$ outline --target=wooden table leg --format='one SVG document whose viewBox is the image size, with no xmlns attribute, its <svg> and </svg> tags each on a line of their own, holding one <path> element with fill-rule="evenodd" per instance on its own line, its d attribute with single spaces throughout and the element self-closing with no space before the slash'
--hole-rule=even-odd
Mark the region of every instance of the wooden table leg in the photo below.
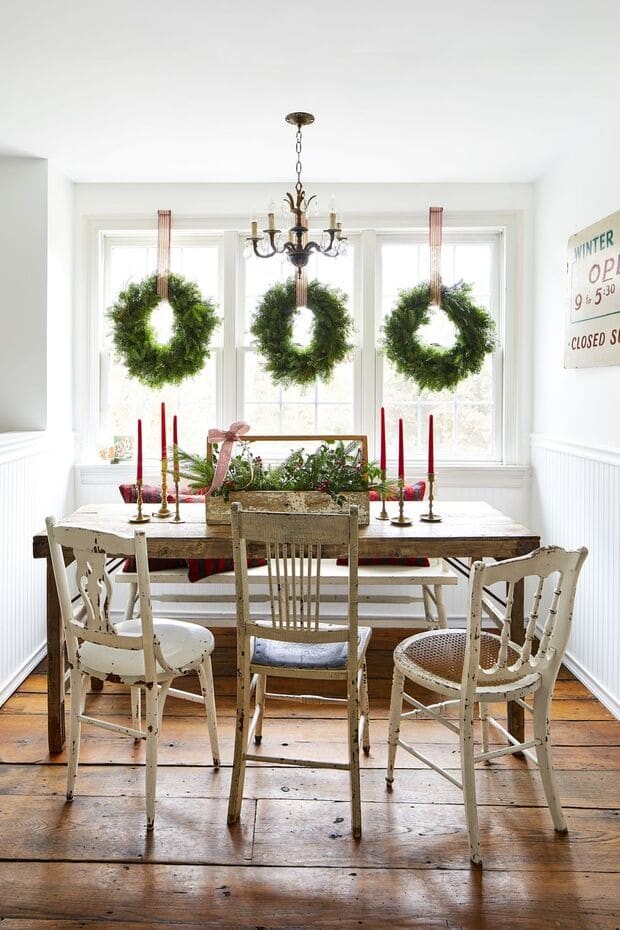
<svg viewBox="0 0 620 930">
<path fill-rule="evenodd" d="M 60 608 L 51 560 L 48 556 L 47 561 L 47 647 L 48 669 L 47 675 L 48 697 L 48 745 L 50 753 L 58 753 L 63 750 L 65 743 L 65 681 L 64 640 Z"/>
<path fill-rule="evenodd" d="M 515 583 L 512 615 L 511 634 L 512 641 L 520 645 L 524 643 L 524 580 Z M 507 705 L 507 730 L 520 742 L 524 741 L 525 735 L 524 709 L 513 701 L 509 701 Z"/>
</svg>

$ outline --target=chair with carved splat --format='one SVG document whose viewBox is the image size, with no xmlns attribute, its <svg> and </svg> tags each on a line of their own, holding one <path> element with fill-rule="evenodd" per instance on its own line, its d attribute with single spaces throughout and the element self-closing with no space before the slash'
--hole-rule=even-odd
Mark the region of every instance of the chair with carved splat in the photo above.
<svg viewBox="0 0 620 930">
<path fill-rule="evenodd" d="M 389 723 L 387 785 L 392 787 L 397 746 L 401 747 L 463 790 L 471 859 L 476 865 L 481 863 L 474 765 L 478 763 L 520 751 L 538 765 L 546 798 L 555 828 L 559 833 L 567 830 L 557 790 L 552 760 L 549 724 L 552 692 L 568 641 L 577 580 L 588 550 L 567 551 L 557 547 L 546 547 L 521 557 L 494 564 L 475 563 L 471 569 L 468 629 L 431 631 L 406 639 L 396 647 Z M 462 780 L 456 778 L 399 737 L 401 720 L 418 716 L 434 718 L 459 736 Z M 489 703 L 514 700 L 533 715 L 533 737 L 522 742 L 517 740 L 486 711 Z M 510 640 L 515 584 L 529 577 L 538 579 L 522 646 Z M 507 602 L 500 635 L 481 632 L 481 622 L 485 587 L 504 581 L 508 587 Z M 426 706 L 403 691 L 405 678 L 448 699 Z M 474 710 L 478 703 L 482 725 L 482 752 L 476 753 L 474 747 Z M 549 588 L 549 605 L 537 650 L 535 644 L 540 607 L 546 594 L 545 588 Z M 511 745 L 489 751 L 489 724 L 493 725 Z M 458 720 L 450 720 L 441 713 L 451 706 L 458 711 Z M 402 712 L 402 702 L 415 709 Z M 532 706 L 523 699 L 533 694 Z"/>
<path fill-rule="evenodd" d="M 350 772 L 353 835 L 358 838 L 361 834 L 359 747 L 370 751 L 366 655 L 372 629 L 358 626 L 358 516 L 356 507 L 350 507 L 350 513 L 337 515 L 245 512 L 237 502 L 232 504 L 232 531 L 237 603 L 237 720 L 232 778 L 227 822 L 237 822 L 241 809 L 246 761 L 336 769 Z M 292 700 L 342 702 L 347 706 L 348 734 L 348 762 L 315 761 L 249 753 L 248 743 L 261 741 L 265 698 Z M 322 547 L 330 544 L 348 548 L 348 614 L 341 622 L 321 623 Z M 346 698 L 300 695 L 269 694 L 266 690 L 268 676 L 342 681 L 346 688 Z M 257 544 L 266 551 L 269 616 L 260 618 L 252 610 L 249 594 L 246 544 Z M 250 696 L 256 691 L 256 706 L 250 723 Z"/>
<path fill-rule="evenodd" d="M 50 551 L 63 621 L 70 674 L 71 697 L 67 797 L 72 801 L 78 765 L 81 723 L 90 724 L 146 741 L 146 797 L 147 829 L 154 827 L 158 739 L 166 697 L 169 693 L 186 699 L 204 701 L 214 767 L 219 766 L 219 755 L 211 659 L 215 639 L 210 631 L 193 623 L 152 617 L 146 537 L 143 531 L 126 537 L 55 524 L 54 517 L 46 520 Z M 112 586 L 105 567 L 108 553 L 136 558 L 140 605 L 140 619 L 123 621 L 113 625 L 108 617 Z M 123 683 L 131 687 L 134 698 L 132 727 L 124 726 L 84 714 L 87 676 Z M 72 566 L 65 567 L 62 547 L 73 551 L 81 605 L 76 612 L 71 601 L 68 573 Z M 196 672 L 200 682 L 202 697 L 170 688 L 174 679 Z M 134 700 L 143 687 L 146 693 L 146 730 L 142 730 L 138 704 Z"/>
</svg>

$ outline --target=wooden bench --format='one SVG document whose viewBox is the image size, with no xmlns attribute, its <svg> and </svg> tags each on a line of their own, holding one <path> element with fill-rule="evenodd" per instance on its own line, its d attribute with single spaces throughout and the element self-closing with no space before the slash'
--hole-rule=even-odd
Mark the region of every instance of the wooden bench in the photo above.
<svg viewBox="0 0 620 930">
<path fill-rule="evenodd" d="M 447 627 L 447 620 L 442 591 L 443 585 L 457 585 L 459 576 L 441 559 L 429 559 L 429 566 L 389 565 L 359 565 L 359 604 L 423 604 L 424 617 L 399 617 L 397 621 L 413 628 L 435 629 Z M 211 575 L 197 582 L 190 582 L 186 568 L 172 568 L 152 571 L 150 575 L 152 600 L 156 602 L 215 604 L 236 603 L 234 570 Z M 338 565 L 334 559 L 323 559 L 321 565 L 321 600 L 331 604 L 346 603 L 347 594 L 336 589 L 345 587 L 348 572 L 347 565 Z M 268 603 L 268 594 L 259 590 L 265 587 L 268 575 L 268 565 L 248 569 L 248 580 L 250 588 L 250 601 L 254 603 Z M 115 574 L 116 583 L 129 585 L 125 614 L 125 619 L 130 619 L 133 615 L 137 599 L 137 575 L 133 572 L 120 571 Z M 161 589 L 173 585 L 189 586 L 192 593 L 171 593 Z M 206 589 L 215 585 L 224 586 L 230 593 L 208 594 Z M 384 592 L 378 593 L 364 590 L 375 587 L 400 589 L 401 593 Z M 205 623 L 212 622 L 213 616 L 205 615 Z M 364 621 L 387 618 L 364 618 Z M 414 593 L 421 588 L 421 594 Z M 221 616 L 216 619 L 221 622 Z"/>
</svg>

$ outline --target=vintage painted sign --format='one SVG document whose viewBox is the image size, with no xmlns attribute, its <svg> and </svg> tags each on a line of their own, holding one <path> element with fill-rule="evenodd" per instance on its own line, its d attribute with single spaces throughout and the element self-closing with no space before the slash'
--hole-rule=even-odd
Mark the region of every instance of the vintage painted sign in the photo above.
<svg viewBox="0 0 620 930">
<path fill-rule="evenodd" d="M 575 235 L 569 239 L 568 249 L 569 297 L 570 302 L 566 337 L 565 368 L 620 365 L 620 210 Z"/>
</svg>

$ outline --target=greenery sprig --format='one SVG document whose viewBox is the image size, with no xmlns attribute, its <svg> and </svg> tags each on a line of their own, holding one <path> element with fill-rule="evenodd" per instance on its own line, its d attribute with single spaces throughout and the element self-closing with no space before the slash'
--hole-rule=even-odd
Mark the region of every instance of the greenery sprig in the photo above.
<svg viewBox="0 0 620 930">
<path fill-rule="evenodd" d="M 495 324 L 487 312 L 470 301 L 471 286 L 461 281 L 452 287 L 441 287 L 441 307 L 458 332 L 454 345 L 449 348 L 423 344 L 416 335 L 420 327 L 429 322 L 430 295 L 429 285 L 425 283 L 400 293 L 398 302 L 384 322 L 383 331 L 383 342 L 385 354 L 400 374 L 416 382 L 420 388 L 435 391 L 452 388 L 469 375 L 480 371 L 485 357 L 495 346 Z"/>
<path fill-rule="evenodd" d="M 257 351 L 266 359 L 266 367 L 275 383 L 281 385 L 311 385 L 316 379 L 329 380 L 336 365 L 345 359 L 353 347 L 349 340 L 353 330 L 353 321 L 346 309 L 346 296 L 341 292 L 314 280 L 308 284 L 307 306 L 314 318 L 311 340 L 307 347 L 301 348 L 293 342 L 293 321 L 297 309 L 294 280 L 272 286 L 263 296 L 252 319 L 251 332 L 256 340 Z"/>
<path fill-rule="evenodd" d="M 326 441 L 314 452 L 308 453 L 302 448 L 292 450 L 283 463 L 275 465 L 266 465 L 260 457 L 252 454 L 249 443 L 242 443 L 240 452 L 231 458 L 228 471 L 222 487 L 213 493 L 227 498 L 232 491 L 246 490 L 253 491 L 309 491 L 314 490 L 326 493 L 340 505 L 344 502 L 343 494 L 350 491 L 368 491 L 372 489 L 388 495 L 395 483 L 382 479 L 382 471 L 376 463 L 364 463 L 361 459 L 361 450 L 357 442 L 345 444 L 341 441 Z M 211 459 L 180 451 L 179 455 L 182 465 L 181 477 L 187 480 L 193 490 L 202 490 L 210 486 L 217 461 L 218 450 L 215 446 Z"/>
<path fill-rule="evenodd" d="M 169 274 L 168 299 L 174 314 L 171 340 L 165 345 L 158 343 L 154 329 L 150 321 L 152 313 L 161 301 L 157 293 L 157 276 L 153 275 L 139 283 L 131 283 L 120 295 L 108 314 L 113 326 L 113 339 L 117 355 L 126 366 L 131 377 L 152 388 L 159 389 L 166 383 L 177 384 L 201 371 L 209 354 L 209 343 L 218 321 L 214 304 L 202 297 L 197 285 L 175 274 Z"/>
</svg>

